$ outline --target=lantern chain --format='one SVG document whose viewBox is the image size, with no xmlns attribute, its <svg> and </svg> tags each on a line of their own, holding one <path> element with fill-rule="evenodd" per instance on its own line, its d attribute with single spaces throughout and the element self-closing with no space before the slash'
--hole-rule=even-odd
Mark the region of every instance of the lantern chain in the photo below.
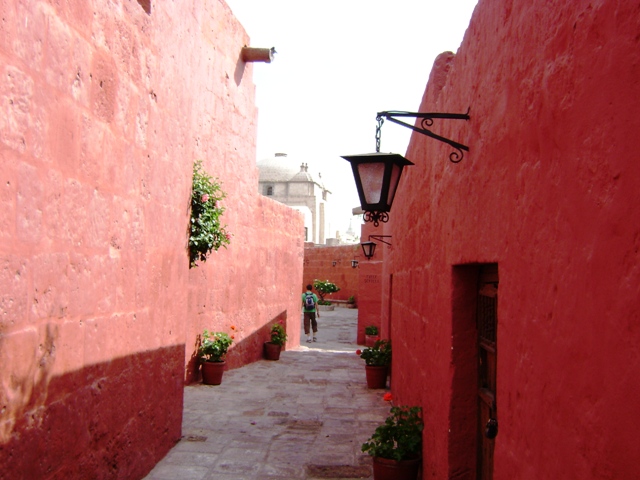
<svg viewBox="0 0 640 480">
<path fill-rule="evenodd" d="M 384 122 L 384 119 L 379 114 L 377 117 L 376 136 L 375 134 L 376 144 L 376 152 L 378 153 L 380 152 L 381 136 L 381 129 Z"/>
</svg>

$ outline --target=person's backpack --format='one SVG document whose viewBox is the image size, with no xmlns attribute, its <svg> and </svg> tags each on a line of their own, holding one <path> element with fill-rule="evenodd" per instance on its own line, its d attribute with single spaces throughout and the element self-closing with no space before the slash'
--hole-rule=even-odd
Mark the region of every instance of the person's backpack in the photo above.
<svg viewBox="0 0 640 480">
<path fill-rule="evenodd" d="M 305 304 L 305 309 L 307 310 L 311 310 L 315 309 L 315 303 L 314 298 L 312 293 L 306 293 Z"/>
</svg>

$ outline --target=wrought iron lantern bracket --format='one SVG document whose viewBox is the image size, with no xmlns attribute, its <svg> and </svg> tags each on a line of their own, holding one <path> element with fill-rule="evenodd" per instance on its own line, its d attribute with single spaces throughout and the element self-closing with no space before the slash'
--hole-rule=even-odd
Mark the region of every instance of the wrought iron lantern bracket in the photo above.
<svg viewBox="0 0 640 480">
<path fill-rule="evenodd" d="M 452 113 L 437 113 L 433 112 L 429 113 L 398 111 L 385 111 L 377 113 L 376 144 L 376 151 L 380 152 L 381 128 L 385 119 L 408 128 L 419 133 L 423 134 L 452 146 L 456 150 L 449 155 L 449 158 L 452 163 L 457 163 L 461 161 L 464 155 L 462 151 L 469 151 L 469 147 L 461 143 L 452 140 L 432 132 L 429 128 L 433 125 L 434 119 L 469 120 L 469 108 L 466 113 L 462 114 Z M 397 119 L 405 117 L 421 119 L 419 127 Z"/>
<path fill-rule="evenodd" d="M 364 216 L 365 222 L 371 222 L 377 227 L 381 223 L 386 223 L 389 218 L 388 212 L 390 211 L 403 168 L 414 164 L 399 154 L 390 153 L 386 154 L 380 153 L 381 129 L 385 119 L 445 143 L 455 150 L 449 154 L 449 160 L 453 163 L 459 163 L 463 158 L 465 151 L 470 151 L 468 146 L 432 132 L 430 128 L 433 124 L 435 119 L 454 120 L 470 120 L 469 108 L 466 113 L 429 113 L 398 111 L 383 111 L 377 113 L 376 142 L 376 153 L 342 156 L 345 160 L 350 161 Z M 409 124 L 399 119 L 406 117 L 420 119 L 419 126 Z M 375 243 L 371 242 L 363 242 L 363 246 L 370 248 L 368 258 L 372 256 Z"/>
<path fill-rule="evenodd" d="M 388 241 L 384 240 L 384 238 L 391 238 L 391 235 L 369 235 L 369 241 L 360 243 L 364 254 L 364 255 L 368 260 L 374 256 L 375 251 L 377 244 L 371 240 L 376 240 L 387 245 L 391 246 L 392 244 Z"/>
<path fill-rule="evenodd" d="M 390 235 L 369 235 L 369 240 L 377 240 L 387 245 L 391 246 L 393 244 L 383 239 L 386 238 L 392 238 L 392 236 Z"/>
</svg>

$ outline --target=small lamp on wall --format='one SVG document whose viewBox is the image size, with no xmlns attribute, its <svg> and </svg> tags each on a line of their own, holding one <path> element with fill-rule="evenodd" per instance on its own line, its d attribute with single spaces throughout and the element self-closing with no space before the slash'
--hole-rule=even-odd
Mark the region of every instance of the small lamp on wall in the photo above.
<svg viewBox="0 0 640 480">
<path fill-rule="evenodd" d="M 358 266 L 358 261 L 354 259 L 352 261 L 351 259 L 351 264 L 352 268 L 357 268 Z"/>
<path fill-rule="evenodd" d="M 364 256 L 368 259 L 373 258 L 377 244 L 370 240 L 374 239 L 391 246 L 389 242 L 382 238 L 391 238 L 391 235 L 369 235 L 369 241 L 360 243 L 362 248 Z"/>
<path fill-rule="evenodd" d="M 372 258 L 375 252 L 376 247 L 377 245 L 376 243 L 371 241 L 366 241 L 368 242 L 362 242 L 361 245 L 363 252 L 364 256 L 368 259 Z"/>
</svg>

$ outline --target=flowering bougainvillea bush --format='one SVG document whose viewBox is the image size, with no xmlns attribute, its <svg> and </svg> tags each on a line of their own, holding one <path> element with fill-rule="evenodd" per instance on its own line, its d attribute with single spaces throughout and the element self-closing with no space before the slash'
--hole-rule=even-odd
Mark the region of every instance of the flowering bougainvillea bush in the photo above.
<svg viewBox="0 0 640 480">
<path fill-rule="evenodd" d="M 226 230 L 226 226 L 221 225 L 221 217 L 225 209 L 220 203 L 226 196 L 217 180 L 210 177 L 207 173 L 203 171 L 201 161 L 195 161 L 193 169 L 191 204 L 191 212 L 189 242 L 190 267 L 196 267 L 198 261 L 205 262 L 210 252 L 230 243 L 230 235 Z"/>
</svg>

